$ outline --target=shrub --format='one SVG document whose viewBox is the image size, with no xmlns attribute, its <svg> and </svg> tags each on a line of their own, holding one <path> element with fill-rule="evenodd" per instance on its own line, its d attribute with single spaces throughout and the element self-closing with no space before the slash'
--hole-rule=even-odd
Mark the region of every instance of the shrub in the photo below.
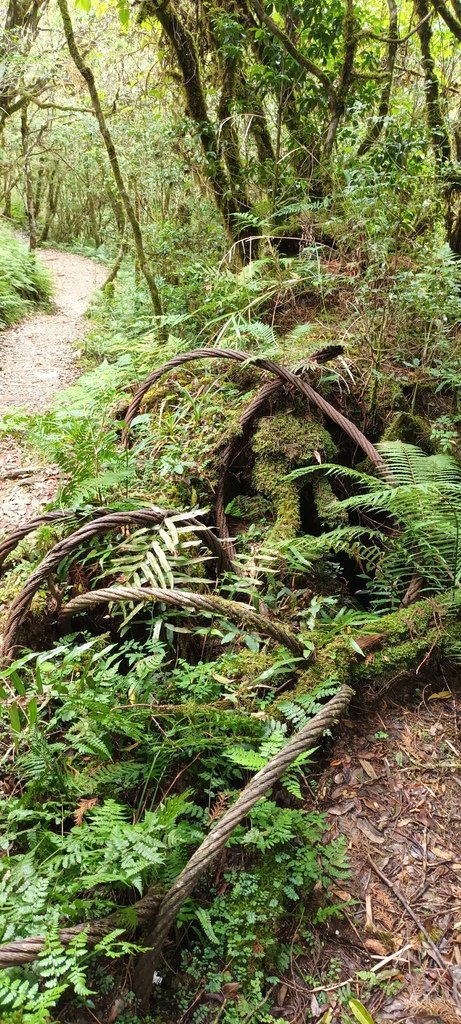
<svg viewBox="0 0 461 1024">
<path fill-rule="evenodd" d="M 27 313 L 33 304 L 48 300 L 52 293 L 52 282 L 49 273 L 40 263 L 33 254 L 29 253 L 24 243 L 18 238 L 4 225 L 0 223 L 0 327 L 16 322 Z"/>
</svg>

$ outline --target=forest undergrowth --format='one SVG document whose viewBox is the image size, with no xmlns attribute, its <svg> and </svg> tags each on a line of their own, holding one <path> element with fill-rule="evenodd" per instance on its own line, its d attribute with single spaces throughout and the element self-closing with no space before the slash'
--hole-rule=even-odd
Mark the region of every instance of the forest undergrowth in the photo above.
<svg viewBox="0 0 461 1024">
<path fill-rule="evenodd" d="M 106 261 L 108 278 L 91 303 L 89 331 L 79 347 L 81 376 L 40 416 L 14 407 L 0 421 L 0 434 L 59 470 L 58 497 L 39 515 L 0 539 L 2 649 L 0 669 L 0 1024 L 261 1024 L 422 1022 L 416 982 L 425 975 L 426 1022 L 460 1020 L 460 958 L 448 959 L 446 933 L 460 927 L 444 912 L 415 911 L 385 874 L 402 807 L 424 813 L 424 840 L 407 845 L 405 866 L 419 842 L 424 897 L 435 856 L 457 873 L 455 820 L 434 855 L 426 838 L 436 827 L 437 799 L 456 801 L 461 555 L 461 155 L 458 82 L 461 9 L 457 0 L 378 5 L 292 2 L 144 0 L 142 4 L 12 0 L 0 28 L 0 325 L 11 324 L 51 298 L 51 284 L 40 264 L 40 246 L 50 242 Z M 368 826 L 368 843 L 382 844 L 388 860 L 363 857 L 365 914 L 353 921 L 357 884 L 354 833 L 362 806 L 380 812 L 383 832 Z M 410 937 L 373 889 L 372 870 L 414 922 Z M 385 754 L 386 727 L 407 743 L 393 773 Z M 371 792 L 357 794 L 354 743 Z M 347 925 L 364 961 L 347 965 Z M 395 694 L 398 714 L 380 726 L 380 711 Z M 408 986 L 411 997 L 387 1015 L 386 1004 Z M 380 775 L 367 748 L 371 742 L 389 773 Z M 427 768 L 433 753 L 448 783 Z M 27 228 L 30 252 L 16 236 Z"/>
<path fill-rule="evenodd" d="M 461 555 L 459 549 L 458 381 L 459 269 L 437 233 L 415 238 L 409 194 L 399 182 L 408 225 L 389 243 L 390 222 L 364 218 L 364 184 L 325 211 L 314 210 L 324 230 L 335 233 L 335 247 L 306 245 L 298 257 L 284 258 L 271 251 L 242 270 L 211 273 L 193 312 L 180 310 L 192 297 L 179 293 L 178 311 L 168 317 L 169 344 L 159 343 L 145 297 L 128 271 L 94 301 L 83 376 L 41 417 L 13 411 L 1 426 L 61 468 L 62 478 L 54 513 L 4 555 L 3 756 L 5 853 L 2 863 L 3 945 L 37 933 L 46 937 L 34 963 L 2 972 L 4 1022 L 78 1019 L 79 1007 L 117 1006 L 116 986 L 131 989 L 129 959 L 143 947 L 142 935 L 131 939 L 129 910 L 95 944 L 83 930 L 61 944 L 60 929 L 107 916 L 155 889 L 160 899 L 254 772 L 262 769 L 345 683 L 374 699 L 385 681 L 408 677 L 424 661 L 424 679 L 459 660 L 461 643 L 457 613 Z M 309 768 L 316 754 L 308 749 L 234 830 L 225 850 L 183 903 L 158 978 L 152 1021 L 272 1021 L 270 998 L 295 956 L 305 957 L 323 920 L 342 911 L 331 891 L 349 877 L 344 841 L 324 841 L 326 818 L 316 807 Z M 363 431 L 377 452 L 374 463 L 351 437 L 290 384 L 273 386 L 244 428 L 240 417 L 271 378 L 258 364 L 266 360 L 288 367 Z M 197 357 L 164 373 L 130 411 L 138 382 L 178 355 L 188 357 L 200 345 Z M 207 534 L 221 487 L 228 533 L 218 554 Z M 137 1009 L 125 993 L 120 999 L 118 1020 L 135 1024 Z M 104 529 L 84 531 L 98 510 L 118 514 Z M 244 353 L 243 363 L 210 357 L 207 348 Z M 343 1021 L 363 1012 L 345 988 Z M 383 178 L 370 170 L 369 196 L 382 194 Z M 286 642 L 266 637 L 267 622 L 287 631 Z M 198 595 L 198 607 L 180 603 L 184 593 Z M 137 511 L 158 508 L 157 525 Z M 199 603 L 205 596 L 220 600 L 205 612 Z M 175 984 L 160 981 L 172 965 Z M 94 603 L 99 593 L 108 595 L 101 609 Z M 378 338 L 375 323 L 388 310 Z M 108 973 L 102 958 L 116 959 Z"/>
</svg>

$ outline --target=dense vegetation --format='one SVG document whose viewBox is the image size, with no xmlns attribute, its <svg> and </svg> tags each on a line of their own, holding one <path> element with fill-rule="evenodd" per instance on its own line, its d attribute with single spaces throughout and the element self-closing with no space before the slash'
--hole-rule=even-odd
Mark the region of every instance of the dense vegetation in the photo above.
<svg viewBox="0 0 461 1024">
<path fill-rule="evenodd" d="M 461 9 L 457 0 L 373 3 L 242 0 L 143 0 L 141 4 L 10 0 L 0 35 L 1 198 L 4 217 L 0 235 L 0 321 L 9 324 L 51 291 L 34 250 L 45 242 L 66 246 L 108 262 L 107 282 L 93 302 L 79 380 L 41 417 L 16 409 L 3 417 L 1 429 L 61 468 L 60 491 L 49 516 L 2 547 L 4 649 L 0 678 L 3 852 L 0 875 L 1 939 L 0 1015 L 5 1024 L 98 1020 L 240 1024 L 274 1020 L 273 991 L 293 963 L 308 981 L 320 924 L 341 909 L 334 891 L 349 870 L 344 846 L 325 838 L 326 819 L 315 806 L 315 751 L 326 724 L 236 824 L 225 847 L 182 897 L 162 933 L 155 933 L 157 909 L 207 835 L 216 833 L 241 791 L 339 694 L 346 710 L 352 689 L 371 700 L 384 686 L 455 671 L 460 659 L 461 388 L 461 184 L 459 100 Z M 341 1021 L 371 1021 L 345 985 Z M 15 958 L 12 942 L 43 935 L 31 957 Z M 5 221 L 29 232 L 31 254 L 12 235 Z M 329 1024 L 328 993 L 316 996 Z"/>
<path fill-rule="evenodd" d="M 28 250 L 25 244 L 18 240 L 3 223 L 0 227 L 0 322 L 2 326 L 13 323 L 30 311 L 37 302 L 45 302 L 50 299 L 51 289 L 51 281 L 47 273 L 35 260 Z"/>
</svg>

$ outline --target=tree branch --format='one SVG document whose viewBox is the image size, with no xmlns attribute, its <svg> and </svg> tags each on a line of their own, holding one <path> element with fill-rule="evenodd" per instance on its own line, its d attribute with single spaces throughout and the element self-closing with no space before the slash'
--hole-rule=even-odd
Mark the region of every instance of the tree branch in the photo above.
<svg viewBox="0 0 461 1024">
<path fill-rule="evenodd" d="M 280 40 L 286 50 L 294 60 L 310 74 L 314 77 L 318 79 L 327 91 L 329 96 L 335 95 L 335 90 L 333 84 L 326 72 L 308 58 L 304 56 L 294 44 L 286 32 L 283 31 L 270 16 L 266 14 L 262 5 L 258 0 L 250 0 L 250 4 L 255 11 L 259 19 L 269 30 L 274 35 Z"/>
<path fill-rule="evenodd" d="M 461 24 L 450 11 L 444 2 L 444 0 L 431 0 L 436 11 L 442 18 L 445 22 L 454 36 L 461 42 Z"/>
</svg>

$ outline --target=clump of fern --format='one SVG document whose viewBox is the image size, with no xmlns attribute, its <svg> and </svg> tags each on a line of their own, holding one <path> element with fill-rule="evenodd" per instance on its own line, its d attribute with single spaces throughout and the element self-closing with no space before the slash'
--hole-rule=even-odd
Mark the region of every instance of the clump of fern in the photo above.
<svg viewBox="0 0 461 1024">
<path fill-rule="evenodd" d="M 25 315 L 29 310 L 32 304 L 48 300 L 52 293 L 52 284 L 50 275 L 35 256 L 30 254 L 23 242 L 16 237 L 6 226 L 0 224 L 0 327 L 13 323 Z"/>
<path fill-rule="evenodd" d="M 420 593 L 436 594 L 458 590 L 461 578 L 461 465 L 454 456 L 446 454 L 428 455 L 416 446 L 397 441 L 384 443 L 378 446 L 384 461 L 383 471 L 378 477 L 332 464 L 305 467 L 290 474 L 290 479 L 320 472 L 347 479 L 358 493 L 336 502 L 337 507 L 359 519 L 359 524 L 341 526 L 318 537 L 306 536 L 298 539 L 289 556 L 308 565 L 322 557 L 344 553 L 354 558 L 364 573 L 364 583 L 374 608 L 387 611 L 399 606 L 404 599 L 409 587 L 417 579 Z"/>
</svg>

